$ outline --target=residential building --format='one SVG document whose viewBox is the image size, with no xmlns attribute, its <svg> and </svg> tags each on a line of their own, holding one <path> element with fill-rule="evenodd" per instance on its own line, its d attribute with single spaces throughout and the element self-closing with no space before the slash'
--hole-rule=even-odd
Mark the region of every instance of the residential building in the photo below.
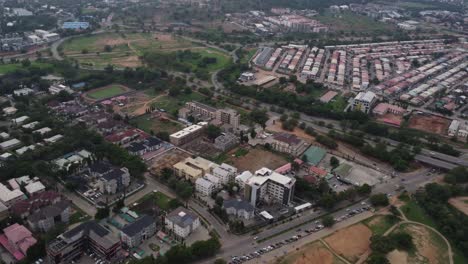
<svg viewBox="0 0 468 264">
<path fill-rule="evenodd" d="M 0 184 L 0 202 L 2 202 L 5 206 L 9 207 L 18 201 L 26 199 L 26 197 L 23 192 L 19 189 L 11 190 L 1 183 Z"/>
<path fill-rule="evenodd" d="M 406 111 L 405 109 L 395 105 L 393 105 L 386 103 L 380 103 L 376 105 L 376 107 L 372 110 L 373 114 L 381 116 L 386 114 L 389 113 L 396 115 L 403 115 Z"/>
<path fill-rule="evenodd" d="M 126 186 L 127 188 L 130 184 L 130 174 L 127 168 L 123 168 L 117 169 L 113 169 L 103 175 L 102 176 L 98 181 L 99 188 L 102 193 L 113 194 L 114 194 L 119 191 L 122 191 Z"/>
<path fill-rule="evenodd" d="M 179 207 L 167 215 L 165 219 L 165 225 L 166 229 L 171 230 L 177 237 L 184 238 L 188 237 L 190 234 L 200 226 L 200 222 L 199 218 L 196 214 L 185 208 Z"/>
<path fill-rule="evenodd" d="M 216 112 L 215 121 L 220 124 L 226 124 L 230 125 L 233 129 L 237 130 L 239 128 L 240 122 L 240 115 L 237 111 L 232 109 L 227 108 L 225 109 L 220 109 L 216 110 Z"/>
<path fill-rule="evenodd" d="M 211 173 L 214 168 L 218 166 L 218 165 L 210 161 L 200 157 L 192 158 L 190 157 L 174 165 L 173 166 L 174 172 L 176 176 L 184 178 L 193 182 L 207 173 Z"/>
<path fill-rule="evenodd" d="M 18 201 L 11 205 L 10 210 L 12 215 L 23 218 L 27 218 L 31 214 L 39 210 L 44 207 L 55 204 L 63 200 L 63 197 L 59 193 L 52 191 L 46 191 L 44 192 L 38 193 L 32 196 L 26 200 L 22 200 Z"/>
<path fill-rule="evenodd" d="M 457 135 L 457 133 L 459 129 L 460 125 L 460 121 L 453 119 L 448 129 L 448 136 L 453 137 L 453 136 Z"/>
<path fill-rule="evenodd" d="M 130 154 L 135 155 L 143 155 L 148 152 L 154 151 L 160 149 L 162 146 L 162 141 L 154 137 L 150 137 L 140 142 L 133 142 L 126 148 L 129 152 Z"/>
<path fill-rule="evenodd" d="M 30 94 L 34 93 L 34 90 L 33 90 L 29 88 L 23 88 L 15 90 L 14 89 L 13 94 L 16 96 L 26 96 Z"/>
<path fill-rule="evenodd" d="M 245 186 L 250 178 L 254 176 L 253 175 L 250 171 L 244 171 L 239 175 L 235 177 L 235 182 L 239 185 L 240 189 L 244 189 Z"/>
<path fill-rule="evenodd" d="M 170 142 L 175 145 L 179 146 L 191 141 L 200 136 L 203 134 L 205 126 L 208 124 L 204 122 L 201 122 L 195 125 L 192 125 L 170 135 Z"/>
<path fill-rule="evenodd" d="M 303 140 L 292 134 L 286 133 L 278 133 L 273 136 L 273 139 L 271 145 L 272 149 L 276 150 L 276 151 L 285 153 L 289 154 L 293 156 L 298 156 L 302 154 L 307 148 L 310 145 Z"/>
<path fill-rule="evenodd" d="M 214 147 L 224 152 L 233 148 L 239 143 L 239 138 L 235 135 L 231 133 L 223 133 L 215 139 L 214 143 Z"/>
<path fill-rule="evenodd" d="M 89 165 L 88 170 L 92 177 L 100 178 L 101 177 L 105 174 L 109 172 L 114 168 L 110 163 L 101 161 L 99 161 Z"/>
<path fill-rule="evenodd" d="M 35 231 L 46 232 L 50 230 L 58 223 L 68 223 L 71 211 L 71 205 L 70 201 L 66 200 L 61 201 L 56 203 L 42 208 L 32 214 L 28 217 L 27 221 L 31 229 Z"/>
<path fill-rule="evenodd" d="M 33 133 L 37 133 L 41 135 L 44 135 L 52 131 L 53 130 L 48 127 L 43 127 L 45 128 L 38 129 L 34 131 L 33 132 Z"/>
<path fill-rule="evenodd" d="M 9 139 L 10 135 L 8 133 L 4 132 L 0 132 L 0 139 L 5 140 Z"/>
<path fill-rule="evenodd" d="M 72 260 L 82 255 L 84 252 L 89 251 L 93 253 L 98 257 L 107 261 L 111 261 L 117 259 L 121 246 L 120 240 L 112 234 L 112 232 L 102 226 L 96 221 L 87 221 L 72 229 L 60 235 L 54 240 L 48 244 L 46 249 L 49 260 L 49 263 L 56 264 L 60 263 L 67 264 L 72 262 Z"/>
<path fill-rule="evenodd" d="M 215 188 L 215 184 L 207 179 L 200 177 L 201 178 L 197 178 L 195 182 L 195 188 L 197 192 L 198 193 L 204 196 L 209 196 L 214 192 Z"/>
<path fill-rule="evenodd" d="M 131 248 L 137 247 L 147 239 L 155 235 L 156 231 L 156 224 L 155 220 L 151 217 L 147 215 L 144 215 L 122 228 L 120 232 L 120 237 L 121 241 L 126 247 Z"/>
<path fill-rule="evenodd" d="M 249 201 L 253 206 L 257 206 L 258 203 L 263 202 L 268 203 L 266 204 L 279 203 L 285 205 L 289 205 L 294 195 L 295 179 L 282 175 L 267 168 L 263 168 L 255 172 L 254 176 L 247 181 L 244 187 L 244 195 L 247 201 Z"/>
<path fill-rule="evenodd" d="M 227 214 L 231 215 L 248 220 L 253 218 L 254 216 L 255 209 L 253 205 L 252 206 L 249 202 L 239 199 L 232 199 L 230 200 L 225 200 L 223 203 L 223 208 L 226 212 Z"/>
<path fill-rule="evenodd" d="M 63 138 L 63 136 L 59 134 L 53 136 L 52 137 L 46 138 L 44 140 L 45 143 L 52 144 L 57 142 Z"/>
<path fill-rule="evenodd" d="M 62 29 L 81 30 L 86 29 L 88 29 L 90 26 L 89 22 L 64 22 L 62 26 Z"/>
<path fill-rule="evenodd" d="M 25 188 L 29 196 L 31 196 L 37 193 L 44 192 L 45 190 L 45 186 L 39 181 L 34 181 L 36 182 L 32 182 L 26 185 Z"/>
<path fill-rule="evenodd" d="M 359 92 L 357 96 L 354 99 L 352 105 L 352 110 L 359 111 L 366 113 L 370 113 L 370 110 L 377 100 L 376 94 L 370 91 L 366 91 L 368 92 Z"/>
<path fill-rule="evenodd" d="M 37 243 L 37 240 L 33 237 L 31 232 L 25 227 L 16 223 L 3 229 L 3 234 L 0 235 L 0 243 L 18 262 L 25 258 L 28 249 L 32 246 Z"/>
<path fill-rule="evenodd" d="M 255 79 L 255 77 L 254 73 L 250 72 L 243 72 L 239 78 L 239 81 L 244 82 L 251 81 Z"/>
<path fill-rule="evenodd" d="M 0 143 L 0 149 L 4 151 L 12 149 L 18 147 L 22 144 L 18 139 L 14 138 Z"/>
<path fill-rule="evenodd" d="M 210 120 L 215 119 L 216 117 L 216 113 L 217 109 L 213 107 L 194 101 L 192 102 L 187 102 L 185 107 L 192 111 L 192 116 L 199 119 Z"/>
<path fill-rule="evenodd" d="M 221 184 L 224 185 L 228 184 L 229 182 L 233 181 L 237 173 L 237 168 L 234 167 L 225 163 L 222 163 L 221 165 L 213 169 L 213 176 L 214 176 L 219 179 Z"/>
<path fill-rule="evenodd" d="M 12 120 L 13 125 L 18 125 L 16 126 L 22 125 L 25 121 L 29 119 L 29 117 L 27 116 L 23 116 L 13 119 Z"/>
<path fill-rule="evenodd" d="M 8 207 L 7 207 L 2 203 L 0 201 L 0 221 L 1 221 L 8 217 L 9 216 L 9 212 Z"/>
<path fill-rule="evenodd" d="M 17 111 L 18 110 L 14 107 L 7 107 L 3 109 L 3 113 L 6 115 L 12 115 L 16 113 Z"/>
</svg>

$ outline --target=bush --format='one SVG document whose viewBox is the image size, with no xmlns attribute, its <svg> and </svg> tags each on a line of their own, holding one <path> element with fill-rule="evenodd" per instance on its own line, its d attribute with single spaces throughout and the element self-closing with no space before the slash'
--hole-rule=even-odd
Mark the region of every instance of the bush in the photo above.
<svg viewBox="0 0 468 264">
<path fill-rule="evenodd" d="M 376 194 L 371 196 L 370 199 L 371 204 L 374 206 L 387 206 L 389 205 L 389 201 L 387 195 L 382 193 L 378 194 Z"/>
</svg>

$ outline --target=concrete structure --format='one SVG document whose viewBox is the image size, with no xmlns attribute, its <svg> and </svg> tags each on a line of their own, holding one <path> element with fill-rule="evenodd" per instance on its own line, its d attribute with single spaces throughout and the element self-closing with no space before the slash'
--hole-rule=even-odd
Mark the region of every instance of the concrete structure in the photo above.
<svg viewBox="0 0 468 264">
<path fill-rule="evenodd" d="M 194 102 L 187 102 L 185 108 L 191 111 L 183 115 L 191 115 L 195 118 L 204 120 L 208 121 L 213 120 L 218 124 L 226 124 L 230 125 L 233 129 L 238 129 L 240 124 L 240 115 L 237 111 L 228 108 L 224 109 L 218 109 L 198 102 L 192 101 Z"/>
<path fill-rule="evenodd" d="M 292 134 L 286 133 L 278 133 L 273 136 L 273 139 L 271 143 L 271 147 L 275 150 L 279 152 L 281 152 L 289 154 L 293 156 L 298 156 L 304 152 L 307 148 L 309 144 L 305 142 L 305 141 Z"/>
<path fill-rule="evenodd" d="M 459 129 L 460 125 L 460 121 L 456 120 L 452 120 L 452 121 L 448 129 L 448 136 L 452 137 L 456 135 L 457 135 L 457 133 Z"/>
<path fill-rule="evenodd" d="M 215 184 L 207 179 L 200 177 L 201 178 L 197 178 L 195 182 L 195 188 L 197 192 L 198 193 L 204 196 L 209 196 L 214 192 L 215 188 Z"/>
<path fill-rule="evenodd" d="M 223 133 L 215 139 L 214 147 L 224 152 L 225 151 L 229 150 L 236 146 L 239 142 L 239 138 L 235 135 L 231 133 Z"/>
<path fill-rule="evenodd" d="M 81 30 L 89 28 L 90 24 L 87 22 L 64 22 L 62 26 L 62 29 L 79 30 Z"/>
<path fill-rule="evenodd" d="M 13 138 L 13 139 L 8 140 L 1 143 L 0 144 L 0 149 L 4 151 L 12 149 L 18 147 L 23 143 L 17 139 Z"/>
<path fill-rule="evenodd" d="M 2 202 L 5 206 L 9 207 L 18 201 L 20 201 L 26 199 L 26 197 L 23 192 L 19 189 L 11 190 L 1 183 L 0 184 L 0 202 Z"/>
<path fill-rule="evenodd" d="M 225 185 L 234 180 L 235 175 L 236 177 L 237 172 L 237 168 L 234 167 L 225 163 L 222 163 L 221 165 L 213 169 L 213 176 L 214 176 L 219 179 L 221 184 Z"/>
<path fill-rule="evenodd" d="M 192 125 L 170 135 L 170 142 L 175 145 L 179 146 L 191 141 L 200 136 L 203 134 L 204 128 L 207 124 L 208 123 L 202 122 L 199 123 L 195 125 Z"/>
<path fill-rule="evenodd" d="M 397 115 L 403 115 L 406 111 L 405 109 L 398 106 L 389 104 L 387 103 L 379 103 L 379 104 L 375 106 L 375 107 L 372 111 L 373 114 L 378 115 L 384 115 L 388 113 L 394 114 Z"/>
<path fill-rule="evenodd" d="M 231 215 L 248 220 L 253 218 L 254 216 L 255 208 L 249 202 L 239 199 L 233 199 L 231 200 L 227 200 L 223 202 L 223 209 L 225 210 L 227 214 Z"/>
<path fill-rule="evenodd" d="M 32 230 L 37 231 L 43 232 L 47 232 L 53 228 L 57 223 L 68 223 L 71 211 L 71 201 L 63 200 L 59 202 L 42 208 L 37 211 L 28 217 L 27 221 Z"/>
<path fill-rule="evenodd" d="M 254 176 L 253 175 L 250 171 L 244 171 L 239 175 L 235 177 L 235 182 L 239 185 L 240 189 L 244 189 L 245 186 L 250 178 Z"/>
<path fill-rule="evenodd" d="M 45 190 L 45 186 L 39 181 L 34 181 L 36 182 L 31 182 L 25 186 L 25 188 L 29 196 L 31 196 L 38 193 L 46 191 Z"/>
<path fill-rule="evenodd" d="M 250 202 L 253 206 L 257 206 L 261 202 L 269 204 L 278 203 L 284 205 L 289 205 L 293 197 L 294 193 L 295 179 L 282 175 L 267 168 L 263 168 L 255 172 L 254 176 L 248 179 L 244 187 L 244 196 L 246 200 Z"/>
<path fill-rule="evenodd" d="M 366 113 L 369 113 L 372 107 L 377 100 L 375 93 L 368 91 L 366 92 L 360 92 L 354 99 L 352 105 L 352 110 L 359 111 Z"/>
<path fill-rule="evenodd" d="M 143 215 L 132 223 L 129 224 L 122 228 L 120 232 L 120 238 L 122 243 L 128 248 L 138 247 L 144 241 L 154 236 L 157 230 L 156 228 L 156 224 L 155 220 L 151 217 L 147 215 Z"/>
<path fill-rule="evenodd" d="M 200 221 L 198 216 L 194 213 L 182 207 L 179 207 L 167 215 L 165 219 L 165 225 L 166 229 L 170 230 L 178 237 L 182 238 L 186 238 L 196 229 L 200 226 Z"/>
<path fill-rule="evenodd" d="M 84 253 L 86 251 L 90 251 L 102 259 L 109 261 L 116 259 L 121 248 L 121 244 L 118 238 L 113 235 L 112 232 L 101 226 L 95 221 L 87 221 L 72 229 L 60 235 L 54 240 L 48 244 L 46 249 L 49 260 L 49 263 L 56 264 L 60 263 L 67 264 Z"/>
<path fill-rule="evenodd" d="M 98 179 L 98 184 L 99 188 L 102 193 L 113 194 L 117 192 L 122 190 L 130 185 L 130 174 L 127 168 L 124 167 L 119 169 L 114 169 L 102 175 L 102 177 Z"/>
<path fill-rule="evenodd" d="M 207 173 L 211 173 L 214 168 L 218 166 L 218 165 L 208 160 L 204 159 L 200 157 L 190 158 L 190 157 L 174 165 L 173 166 L 174 172 L 176 176 L 184 178 L 193 182 Z"/>
<path fill-rule="evenodd" d="M 216 114 L 215 121 L 220 124 L 226 124 L 230 125 L 233 129 L 237 130 L 239 128 L 240 124 L 240 114 L 236 111 L 232 109 L 227 108 L 225 109 L 220 109 L 216 111 Z"/>
</svg>

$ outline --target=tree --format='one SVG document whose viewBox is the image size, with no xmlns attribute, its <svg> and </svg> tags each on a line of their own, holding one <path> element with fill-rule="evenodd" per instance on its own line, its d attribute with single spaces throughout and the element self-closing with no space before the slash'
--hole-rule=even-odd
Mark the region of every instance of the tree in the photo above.
<svg viewBox="0 0 468 264">
<path fill-rule="evenodd" d="M 328 215 L 324 217 L 322 221 L 324 226 L 327 227 L 331 227 L 335 224 L 335 220 L 334 219 L 331 215 Z"/>
<path fill-rule="evenodd" d="M 104 47 L 104 51 L 107 52 L 111 52 L 112 51 L 112 47 L 109 45 L 105 45 Z"/>
<path fill-rule="evenodd" d="M 27 261 L 26 263 L 32 263 L 40 258 L 42 258 L 46 256 L 46 250 L 45 243 L 42 239 L 38 239 L 38 240 L 35 244 L 28 248 L 27 253 L 26 251 Z"/>
<path fill-rule="evenodd" d="M 26 67 L 25 68 L 30 66 L 31 64 L 31 63 L 29 59 L 25 59 L 21 61 L 22 67 Z"/>
<path fill-rule="evenodd" d="M 375 194 L 371 196 L 370 197 L 370 203 L 374 206 L 387 206 L 389 205 L 389 201 L 387 195 L 383 193 L 379 193 L 381 194 Z"/>
<path fill-rule="evenodd" d="M 257 133 L 256 132 L 254 128 L 251 128 L 250 133 L 251 138 L 254 138 L 252 139 L 256 138 Z"/>
<path fill-rule="evenodd" d="M 113 65 L 109 64 L 104 68 L 105 72 L 110 74 L 113 73 L 114 69 Z"/>
<path fill-rule="evenodd" d="M 249 117 L 256 123 L 262 126 L 262 127 L 264 130 L 266 126 L 266 122 L 267 122 L 269 118 L 266 111 L 265 110 L 255 109 L 254 110 L 250 112 Z"/>
<path fill-rule="evenodd" d="M 367 259 L 366 263 L 369 264 L 390 264 L 390 263 L 385 254 L 377 253 L 379 252 L 372 252 L 368 259 Z"/>
<path fill-rule="evenodd" d="M 335 168 L 339 166 L 340 162 L 335 156 L 331 156 L 330 161 L 330 165 L 333 167 L 331 168 Z"/>
<path fill-rule="evenodd" d="M 217 126 L 210 124 L 209 124 L 206 130 L 207 136 L 212 141 L 221 135 L 221 128 L 220 128 Z"/>
<path fill-rule="evenodd" d="M 179 95 L 180 95 L 181 91 L 179 87 L 171 87 L 169 90 L 169 96 L 175 97 Z"/>
<path fill-rule="evenodd" d="M 97 220 L 99 220 L 109 217 L 110 213 L 110 210 L 108 206 L 107 206 L 103 208 L 98 208 L 97 212 L 96 213 L 94 218 Z"/>
</svg>

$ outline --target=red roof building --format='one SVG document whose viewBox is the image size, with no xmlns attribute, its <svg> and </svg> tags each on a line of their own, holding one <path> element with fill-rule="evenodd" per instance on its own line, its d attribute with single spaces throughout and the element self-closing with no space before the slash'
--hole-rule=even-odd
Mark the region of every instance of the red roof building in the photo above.
<svg viewBox="0 0 468 264">
<path fill-rule="evenodd" d="M 23 259 L 26 255 L 27 250 L 38 241 L 33 237 L 31 232 L 25 227 L 16 223 L 4 229 L 3 228 L 4 234 L 0 234 L 0 244 L 11 254 L 15 257 L 15 259 L 19 261 Z"/>
</svg>

